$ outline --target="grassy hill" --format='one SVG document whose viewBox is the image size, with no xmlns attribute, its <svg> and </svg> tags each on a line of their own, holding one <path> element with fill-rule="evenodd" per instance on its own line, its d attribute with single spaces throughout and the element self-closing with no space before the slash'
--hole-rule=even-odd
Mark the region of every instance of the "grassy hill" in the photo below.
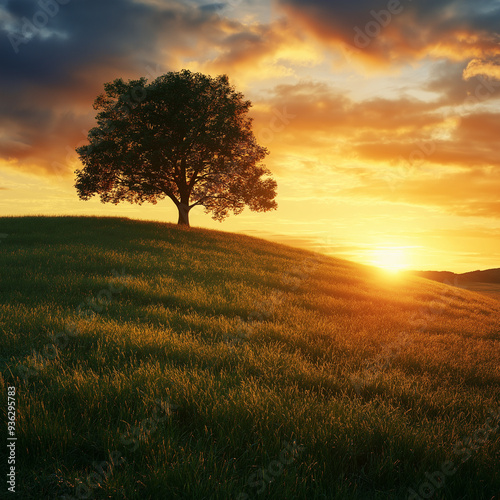
<svg viewBox="0 0 500 500">
<path fill-rule="evenodd" d="M 213 499 L 485 499 L 499 498 L 500 490 L 500 355 L 500 302 L 475 293 L 408 275 L 397 280 L 368 267 L 240 235 L 117 218 L 29 217 L 0 219 L 0 313 L 2 421 L 7 418 L 7 390 L 16 387 L 16 488 L 19 498 Z M 7 494 L 5 482 L 0 496 Z"/>
</svg>

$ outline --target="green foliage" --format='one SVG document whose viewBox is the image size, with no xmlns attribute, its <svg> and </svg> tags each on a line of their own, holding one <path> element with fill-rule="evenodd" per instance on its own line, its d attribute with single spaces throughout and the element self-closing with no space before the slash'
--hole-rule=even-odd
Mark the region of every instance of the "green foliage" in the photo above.
<svg viewBox="0 0 500 500">
<path fill-rule="evenodd" d="M 454 451 L 487 422 L 489 409 L 499 410 L 500 303 L 487 297 L 415 277 L 387 278 L 371 268 L 244 236 L 126 219 L 79 217 L 0 218 L 1 231 L 8 234 L 0 248 L 0 387 L 17 386 L 18 494 L 22 499 L 76 497 L 79 483 L 92 484 L 88 498 L 114 498 L 257 499 L 404 499 L 447 460 L 460 461 Z M 500 489 L 500 432 L 492 432 L 432 497 L 436 499 L 490 500 Z M 109 474 L 98 474 L 95 464 L 109 463 L 113 451 L 122 456 Z M 377 364 L 377 368 L 360 388 L 351 379 Z M 98 311 L 91 317 L 77 315 L 82 302 Z M 55 358 L 43 347 L 56 341 L 60 347 Z M 282 455 L 294 441 L 299 448 L 294 454 Z M 33 370 L 26 379 L 19 366 L 28 366 Z M 173 405 L 168 412 L 156 400 Z M 124 270 L 129 279 L 116 278 Z M 108 298 L 102 290 L 115 290 Z"/>
</svg>

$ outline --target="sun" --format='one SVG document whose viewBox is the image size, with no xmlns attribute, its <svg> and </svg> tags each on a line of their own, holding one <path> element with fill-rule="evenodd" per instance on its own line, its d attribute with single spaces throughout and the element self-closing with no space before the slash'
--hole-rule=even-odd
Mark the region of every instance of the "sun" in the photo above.
<svg viewBox="0 0 500 500">
<path fill-rule="evenodd" d="M 371 264 L 392 273 L 396 273 L 408 267 L 407 255 L 405 247 L 387 246 L 382 247 L 377 247 L 371 251 Z"/>
</svg>

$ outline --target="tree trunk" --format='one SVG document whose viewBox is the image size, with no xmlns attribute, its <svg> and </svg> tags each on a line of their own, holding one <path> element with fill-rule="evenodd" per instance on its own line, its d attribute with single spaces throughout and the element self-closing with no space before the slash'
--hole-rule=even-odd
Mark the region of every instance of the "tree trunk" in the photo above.
<svg viewBox="0 0 500 500">
<path fill-rule="evenodd" d="M 189 213 L 190 209 L 188 205 L 184 203 L 181 202 L 177 207 L 179 212 L 178 225 L 181 225 L 189 227 Z"/>
</svg>

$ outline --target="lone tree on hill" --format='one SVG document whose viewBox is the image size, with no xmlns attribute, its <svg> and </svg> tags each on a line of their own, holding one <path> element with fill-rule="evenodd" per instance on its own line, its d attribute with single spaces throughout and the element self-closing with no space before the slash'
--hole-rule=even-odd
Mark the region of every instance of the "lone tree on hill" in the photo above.
<svg viewBox="0 0 500 500">
<path fill-rule="evenodd" d="M 270 171 L 259 162 L 269 153 L 267 149 L 258 145 L 251 128 L 252 121 L 247 115 L 251 103 L 231 86 L 226 75 L 212 77 L 184 70 L 179 72 L 169 72 L 148 84 L 145 78 L 124 82 L 121 78 L 104 84 L 105 92 L 96 98 L 93 108 L 97 110 L 97 126 L 88 132 L 89 144 L 76 149 L 84 168 L 76 171 L 76 187 L 79 198 L 86 200 L 99 193 L 102 203 L 126 201 L 141 204 L 146 201 L 154 204 L 167 196 L 175 203 L 179 212 L 178 223 L 189 227 L 189 211 L 200 204 L 216 220 L 222 221 L 232 212 L 238 215 L 246 205 L 252 210 L 262 212 L 275 209 L 276 183 L 270 176 Z"/>
</svg>

